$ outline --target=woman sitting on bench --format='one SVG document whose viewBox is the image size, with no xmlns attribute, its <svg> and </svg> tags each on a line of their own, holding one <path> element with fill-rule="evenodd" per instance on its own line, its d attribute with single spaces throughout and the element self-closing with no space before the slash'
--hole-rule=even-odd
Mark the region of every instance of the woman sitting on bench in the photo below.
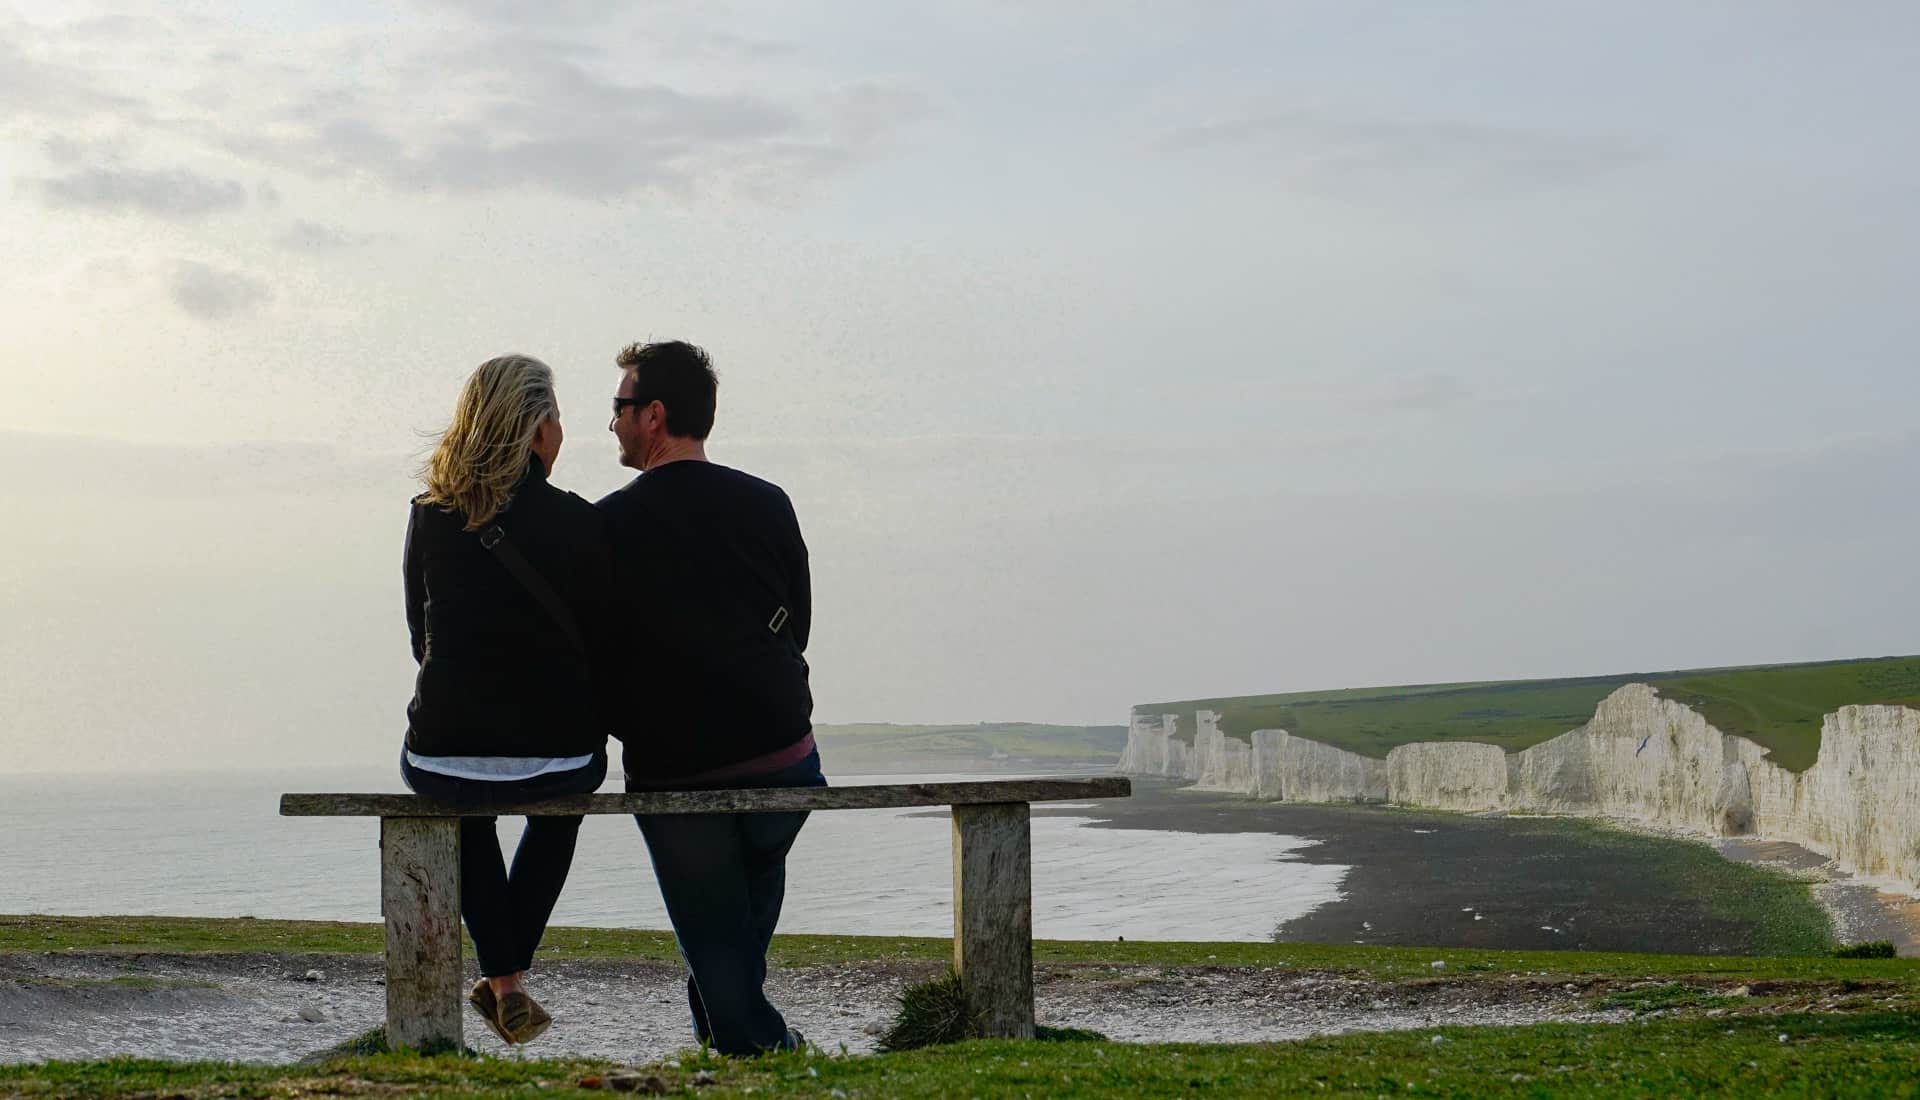
<svg viewBox="0 0 1920 1100">
<path fill-rule="evenodd" d="M 401 764 L 402 777 L 416 794 L 466 810 L 594 792 L 606 777 L 605 728 L 596 707 L 589 655 L 612 578 L 603 518 L 590 503 L 547 482 L 563 440 L 551 369 L 529 356 L 508 355 L 485 362 L 466 380 L 449 426 L 420 474 L 427 489 L 413 500 L 404 556 L 406 609 L 418 674 Z M 524 1043 L 545 1031 L 551 1019 L 522 985 L 571 865 L 581 817 L 530 817 L 508 872 L 498 843 L 494 817 L 463 817 L 460 835 L 461 909 L 483 976 L 468 999 L 490 1028 L 507 1043 Z"/>
</svg>

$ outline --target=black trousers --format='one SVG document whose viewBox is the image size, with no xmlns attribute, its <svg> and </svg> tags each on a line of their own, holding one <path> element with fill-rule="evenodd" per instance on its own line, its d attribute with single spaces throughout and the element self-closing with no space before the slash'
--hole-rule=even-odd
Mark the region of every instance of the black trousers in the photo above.
<svg viewBox="0 0 1920 1100">
<path fill-rule="evenodd" d="M 808 816 L 805 812 L 775 813 L 640 815 L 636 817 L 648 847 L 657 880 L 681 952 L 690 972 L 686 989 L 696 1037 L 724 1055 L 750 1054 L 794 1045 L 783 1016 L 765 995 L 766 954 L 783 906 L 787 854 Z M 826 786 L 817 752 L 780 772 L 714 785 L 721 788 Z M 628 790 L 653 789 L 629 778 Z"/>
<path fill-rule="evenodd" d="M 529 817 L 509 869 L 499 847 L 495 816 L 461 817 L 460 836 L 461 909 L 483 976 L 501 977 L 529 969 L 573 860 L 582 817 Z M 477 780 L 447 776 L 413 767 L 402 752 L 401 774 L 410 789 L 426 798 L 458 807 L 495 805 L 594 792 L 605 779 L 607 760 L 604 752 L 596 753 L 591 763 L 582 768 L 514 781 Z"/>
</svg>

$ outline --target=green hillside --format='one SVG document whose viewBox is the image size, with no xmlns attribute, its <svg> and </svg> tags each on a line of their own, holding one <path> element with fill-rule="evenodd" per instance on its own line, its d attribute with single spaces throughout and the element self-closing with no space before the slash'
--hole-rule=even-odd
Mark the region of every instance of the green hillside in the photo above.
<svg viewBox="0 0 1920 1100">
<path fill-rule="evenodd" d="M 1552 680 L 1492 682 L 1352 689 L 1139 704 L 1140 714 L 1179 714 L 1178 737 L 1191 741 L 1196 709 L 1220 712 L 1221 731 L 1246 741 L 1256 729 L 1280 729 L 1368 756 L 1383 757 L 1396 745 L 1424 741 L 1488 742 L 1514 752 L 1584 725 L 1602 699 L 1625 683 L 1650 683 L 1667 697 L 1693 707 L 1721 731 L 1745 736 L 1766 747 L 1777 764 L 1799 772 L 1815 763 L 1823 716 L 1848 704 L 1899 704 L 1920 708 L 1920 655 L 1783 665 L 1677 671 Z"/>
</svg>

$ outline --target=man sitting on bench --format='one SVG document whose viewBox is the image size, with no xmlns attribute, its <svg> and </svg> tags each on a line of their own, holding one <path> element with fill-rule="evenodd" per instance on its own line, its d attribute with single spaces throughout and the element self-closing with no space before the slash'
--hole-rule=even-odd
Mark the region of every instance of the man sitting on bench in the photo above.
<svg viewBox="0 0 1920 1100">
<path fill-rule="evenodd" d="M 616 357 L 622 372 L 610 423 L 624 465 L 643 472 L 598 504 L 609 520 L 614 558 L 614 633 L 634 643 L 605 655 L 606 708 L 623 753 L 628 790 L 758 788 L 825 785 L 810 726 L 812 703 L 804 655 L 812 611 L 807 553 L 791 503 L 780 487 L 708 460 L 704 448 L 715 414 L 717 378 L 703 349 L 677 341 L 630 346 Z M 641 816 L 637 817 L 689 975 L 686 988 L 697 1037 L 723 1054 L 745 1054 L 800 1046 L 803 1040 L 765 996 L 766 953 L 784 900 L 785 858 L 806 817 L 805 812 Z"/>
</svg>

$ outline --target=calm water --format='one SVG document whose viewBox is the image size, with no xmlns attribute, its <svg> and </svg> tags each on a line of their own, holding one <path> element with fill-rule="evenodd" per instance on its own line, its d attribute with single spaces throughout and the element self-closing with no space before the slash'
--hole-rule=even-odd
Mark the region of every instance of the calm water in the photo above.
<svg viewBox="0 0 1920 1100">
<path fill-rule="evenodd" d="M 377 823 L 371 819 L 287 819 L 276 814 L 281 792 L 403 790 L 392 769 L 129 776 L 0 776 L 0 913 L 157 914 L 358 920 L 378 920 Z M 1035 934 L 1047 938 L 1190 940 L 1263 940 L 1282 922 L 1339 898 L 1348 866 L 1301 863 L 1290 855 L 1314 841 L 1268 833 L 1213 833 L 1088 828 L 1087 807 L 1036 807 L 1034 829 Z M 950 825 L 945 811 L 875 810 L 816 813 L 792 851 L 783 932 L 951 935 Z M 637 829 L 629 818 L 589 816 L 555 923 L 603 927 L 665 928 L 666 920 Z M 836 785 L 915 778 L 835 776 Z M 520 819 L 502 819 L 502 836 L 517 838 Z"/>
</svg>

